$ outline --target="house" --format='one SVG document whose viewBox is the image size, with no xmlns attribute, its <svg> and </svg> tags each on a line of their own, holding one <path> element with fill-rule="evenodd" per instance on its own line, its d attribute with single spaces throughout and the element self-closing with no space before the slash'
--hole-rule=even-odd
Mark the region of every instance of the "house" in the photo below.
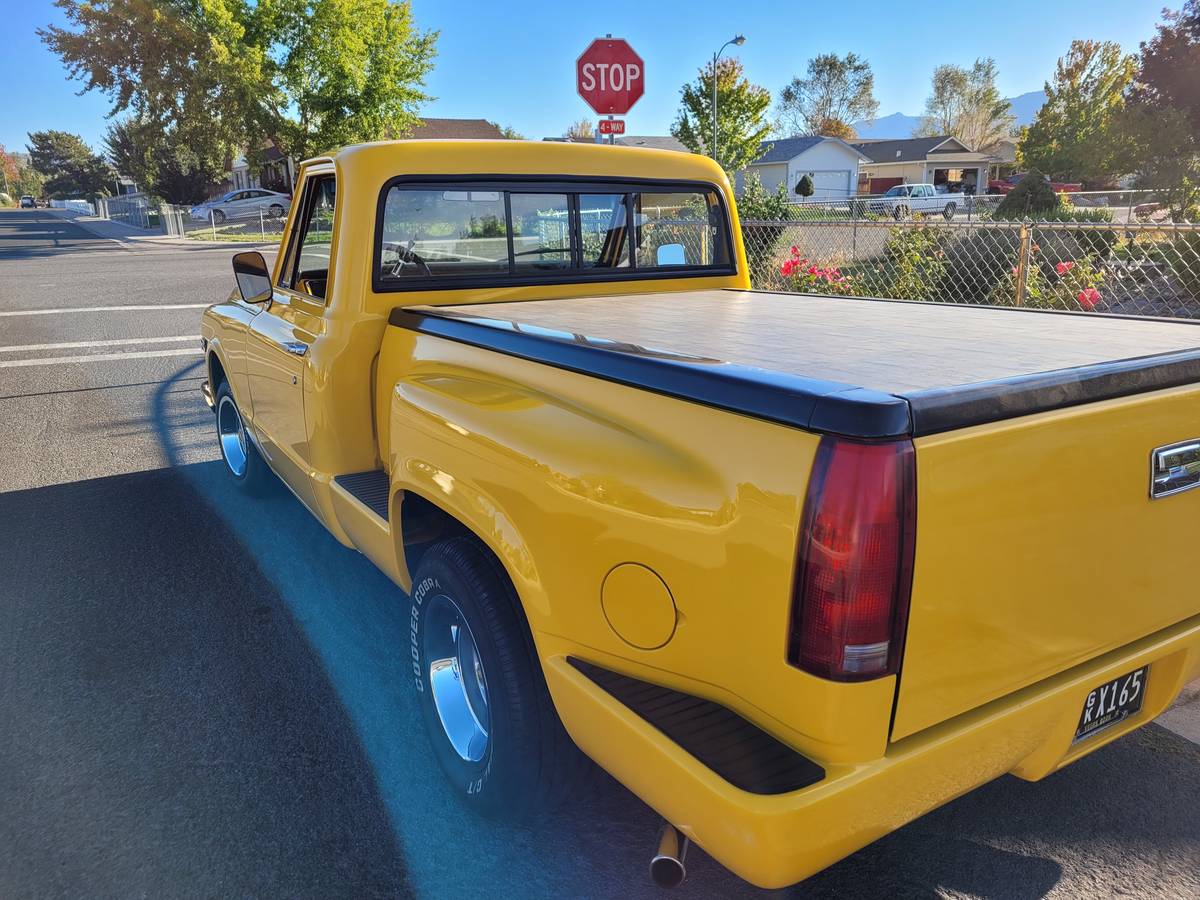
<svg viewBox="0 0 1200 900">
<path fill-rule="evenodd" d="M 809 175 L 813 182 L 814 192 L 810 199 L 819 200 L 845 199 L 856 192 L 861 164 L 870 162 L 869 158 L 853 146 L 837 138 L 818 136 L 804 136 L 763 142 L 760 146 L 761 155 L 744 170 L 735 174 L 735 191 L 741 192 L 744 176 L 749 173 L 757 174 L 764 188 L 773 193 L 781 183 L 786 185 L 790 199 L 798 202 L 803 198 L 796 193 L 796 186 L 804 175 Z"/>
<path fill-rule="evenodd" d="M 421 124 L 416 126 L 404 139 L 503 139 L 504 135 L 496 124 L 483 119 L 425 118 L 421 118 Z"/>
<path fill-rule="evenodd" d="M 991 169 L 990 178 L 999 179 L 1005 178 L 1017 171 L 1016 140 L 1005 138 L 980 149 L 991 157 Z"/>
<path fill-rule="evenodd" d="M 272 140 L 266 140 L 261 147 L 261 167 L 258 172 L 253 172 L 244 154 L 235 159 L 223 185 L 223 191 L 260 187 L 289 193 L 298 173 L 298 166 L 296 161 L 282 153 Z M 483 119 L 423 118 L 405 139 L 503 139 L 504 135 L 498 126 Z"/>
<path fill-rule="evenodd" d="M 614 143 L 619 146 L 652 148 L 682 152 L 689 152 L 688 148 L 674 136 L 668 135 L 664 136 L 644 135 L 620 135 L 615 137 Z"/>
<path fill-rule="evenodd" d="M 989 154 L 972 150 L 953 136 L 938 136 L 891 140 L 870 140 L 856 142 L 852 145 L 869 159 L 859 173 L 859 194 L 879 194 L 896 185 L 908 183 L 928 183 L 936 186 L 959 184 L 966 193 L 986 193 L 989 169 L 994 159 Z"/>
</svg>

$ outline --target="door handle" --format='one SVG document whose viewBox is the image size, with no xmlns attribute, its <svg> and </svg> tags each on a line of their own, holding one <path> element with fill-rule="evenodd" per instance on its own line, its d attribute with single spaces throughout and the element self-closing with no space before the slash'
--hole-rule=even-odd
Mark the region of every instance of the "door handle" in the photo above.
<svg viewBox="0 0 1200 900">
<path fill-rule="evenodd" d="M 293 355 L 302 357 L 307 354 L 309 345 L 302 342 L 294 341 L 281 342 L 281 346 L 289 353 Z"/>
<path fill-rule="evenodd" d="M 1152 499 L 1167 496 L 1200 486 L 1200 440 L 1192 440 L 1157 448 L 1152 451 L 1151 466 L 1151 484 L 1150 493 Z"/>
</svg>

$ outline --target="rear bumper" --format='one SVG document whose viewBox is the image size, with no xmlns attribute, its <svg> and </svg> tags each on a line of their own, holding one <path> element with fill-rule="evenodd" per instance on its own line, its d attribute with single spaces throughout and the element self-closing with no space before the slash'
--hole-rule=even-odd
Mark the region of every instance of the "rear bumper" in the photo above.
<svg viewBox="0 0 1200 900">
<path fill-rule="evenodd" d="M 938 806 L 1007 772 L 1035 781 L 1155 718 L 1172 702 L 1187 682 L 1200 676 L 1200 616 L 1196 617 L 1007 697 L 891 744 L 885 757 L 860 765 L 827 765 L 824 781 L 791 793 L 768 796 L 747 793 L 726 782 L 571 666 L 553 638 L 540 635 L 547 681 L 564 724 L 581 749 L 738 876 L 767 889 L 794 884 Z M 1093 686 L 1148 664 L 1147 690 L 1142 709 L 1130 719 L 1074 746 L 1071 741 L 1085 700 Z"/>
<path fill-rule="evenodd" d="M 201 392 L 205 402 L 210 410 L 215 410 L 215 400 L 210 383 L 206 378 L 201 385 Z"/>
</svg>

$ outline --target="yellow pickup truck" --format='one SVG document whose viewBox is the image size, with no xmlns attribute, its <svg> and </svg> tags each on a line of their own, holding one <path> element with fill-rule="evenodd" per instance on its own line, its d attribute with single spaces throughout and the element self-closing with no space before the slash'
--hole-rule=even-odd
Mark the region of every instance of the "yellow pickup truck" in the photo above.
<svg viewBox="0 0 1200 900">
<path fill-rule="evenodd" d="M 1200 671 L 1200 595 L 1195 574 L 1200 487 L 1200 325 L 1147 319 L 751 291 L 734 198 L 723 171 L 701 156 L 602 145 L 415 141 L 362 145 L 304 163 L 274 268 L 253 252 L 234 257 L 237 291 L 204 312 L 205 389 L 230 477 L 253 492 L 275 473 L 342 544 L 359 549 L 398 585 L 397 601 L 411 603 L 409 646 L 395 647 L 396 675 L 412 682 L 435 756 L 466 803 L 486 814 L 527 814 L 570 793 L 589 756 L 664 817 L 651 871 L 663 885 L 680 881 L 689 840 L 748 881 L 767 888 L 795 883 L 931 809 L 1006 772 L 1037 780 L 1156 717 Z"/>
</svg>

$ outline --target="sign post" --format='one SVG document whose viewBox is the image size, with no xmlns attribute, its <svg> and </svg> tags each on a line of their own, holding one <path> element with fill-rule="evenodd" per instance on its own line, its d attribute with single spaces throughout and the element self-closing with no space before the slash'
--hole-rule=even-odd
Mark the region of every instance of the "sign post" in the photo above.
<svg viewBox="0 0 1200 900">
<path fill-rule="evenodd" d="M 614 39 L 611 35 L 593 41 L 577 60 L 576 67 L 577 91 L 595 112 L 609 117 L 600 122 L 599 133 L 609 135 L 611 144 L 614 135 L 624 133 L 624 122 L 614 119 L 614 115 L 624 115 L 643 96 L 645 68 L 641 57 L 622 39 Z"/>
</svg>

